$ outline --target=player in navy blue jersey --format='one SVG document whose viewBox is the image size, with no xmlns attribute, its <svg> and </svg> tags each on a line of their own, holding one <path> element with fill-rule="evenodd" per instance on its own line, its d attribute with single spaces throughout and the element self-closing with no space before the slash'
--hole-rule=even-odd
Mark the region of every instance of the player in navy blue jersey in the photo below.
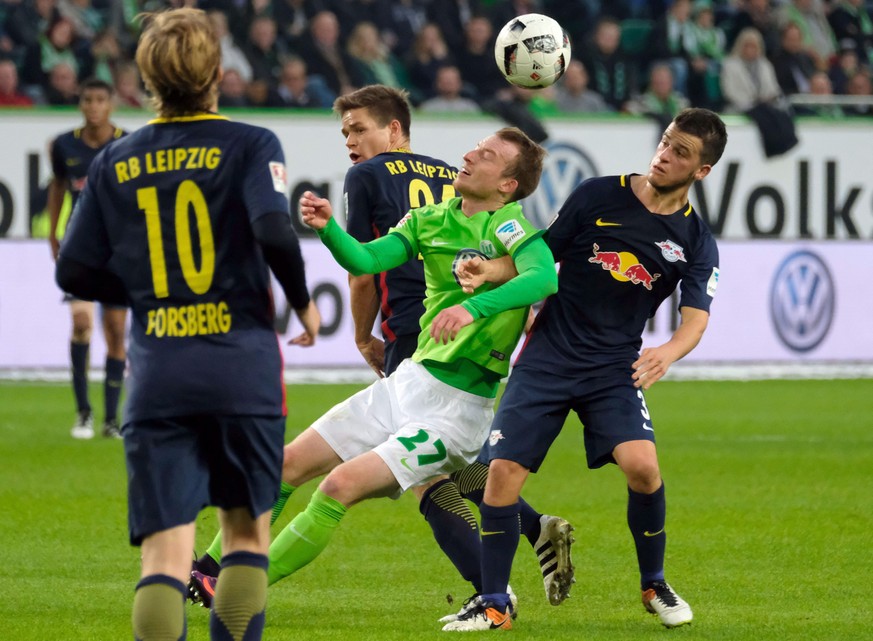
<svg viewBox="0 0 873 641">
<path fill-rule="evenodd" d="M 53 174 L 48 190 L 48 210 L 50 218 L 49 237 L 53 258 L 57 259 L 59 247 L 58 228 L 66 191 L 70 192 L 73 207 L 85 185 L 88 169 L 95 156 L 107 145 L 127 134 L 111 122 L 113 88 L 106 82 L 90 78 L 81 84 L 79 108 L 84 118 L 83 126 L 62 134 L 53 140 L 50 147 L 50 156 Z M 89 350 L 94 316 L 94 303 L 65 295 L 64 300 L 69 303 L 72 320 L 70 351 L 72 383 L 78 416 L 70 433 L 74 438 L 89 439 L 94 436 L 92 412 L 88 391 Z M 117 412 L 122 389 L 125 366 L 125 338 L 126 308 L 122 306 L 103 305 L 101 311 L 103 332 L 107 346 L 104 386 L 104 420 L 102 430 L 103 436 L 120 438 Z"/>
<path fill-rule="evenodd" d="M 342 131 L 352 166 L 345 176 L 344 197 L 348 233 L 364 244 L 386 235 L 410 209 L 452 198 L 457 169 L 441 160 L 412 152 L 410 140 L 411 113 L 406 92 L 382 85 L 371 85 L 337 98 L 333 109 L 342 120 Z M 417 346 L 425 292 L 423 261 L 417 258 L 381 274 L 349 275 L 351 306 L 355 329 L 355 341 L 364 359 L 380 377 L 389 376 L 404 359 L 411 357 Z M 476 520 L 455 483 L 444 476 L 412 489 L 439 546 L 477 593 L 481 591 L 481 570 L 479 536 Z M 540 514 L 525 503 L 523 528 L 539 558 L 547 595 L 556 606 L 565 599 L 572 581 L 572 565 L 570 561 L 571 526 L 561 517 Z M 217 536 L 207 551 L 193 565 L 190 587 L 192 600 L 208 607 L 221 556 L 221 536 Z M 479 462 L 460 472 L 465 498 L 480 502 L 487 468 Z M 296 490 L 292 475 L 280 490 L 280 498 L 273 510 L 272 521 L 277 519 L 290 495 Z M 297 452 L 298 445 L 286 445 L 286 462 L 307 457 Z M 381 310 L 382 339 L 371 334 Z M 289 464 L 289 474 L 296 474 Z M 444 618 L 452 621 L 454 613 Z"/>
<path fill-rule="evenodd" d="M 644 606 L 670 628 L 692 622 L 691 608 L 664 580 L 666 501 L 655 447 L 654 426 L 642 392 L 662 377 L 671 364 L 693 350 L 704 333 L 718 279 L 718 251 L 712 234 L 687 200 L 691 184 L 706 177 L 721 156 L 727 140 L 725 125 L 715 113 L 700 108 L 682 111 L 665 130 L 647 173 L 589 179 L 574 190 L 548 229 L 548 243 L 560 267 L 558 292 L 546 300 L 512 373 L 481 457 L 490 462 L 482 513 L 484 590 L 477 608 L 445 630 L 488 630 L 505 615 L 508 599 L 506 587 L 519 536 L 517 499 L 529 472 L 537 470 L 572 409 L 583 422 L 588 466 L 594 468 L 615 462 L 626 476 L 629 493 L 627 519 L 636 547 Z M 640 351 L 645 323 L 679 285 L 681 323 L 667 343 Z M 473 260 L 462 269 L 461 282 L 467 292 L 485 280 L 499 282 L 514 274 L 510 262 Z"/>
<path fill-rule="evenodd" d="M 58 258 L 56 277 L 63 289 L 83 298 L 130 305 L 132 311 L 129 394 L 122 430 L 127 461 L 130 542 L 142 546 L 142 569 L 133 604 L 132 625 L 136 640 L 185 639 L 185 597 L 197 514 L 205 505 L 217 505 L 224 534 L 223 572 L 217 586 L 210 621 L 211 639 L 261 639 L 266 599 L 270 508 L 277 498 L 281 475 L 286 412 L 281 354 L 275 329 L 269 272 L 274 272 L 305 330 L 293 343 L 312 345 L 321 321 L 307 291 L 300 247 L 291 225 L 283 153 L 276 135 L 263 128 L 232 122 L 215 113 L 221 72 L 219 43 L 203 11 L 181 9 L 147 16 L 135 59 L 154 99 L 160 117 L 101 152 L 93 162 Z"/>
</svg>

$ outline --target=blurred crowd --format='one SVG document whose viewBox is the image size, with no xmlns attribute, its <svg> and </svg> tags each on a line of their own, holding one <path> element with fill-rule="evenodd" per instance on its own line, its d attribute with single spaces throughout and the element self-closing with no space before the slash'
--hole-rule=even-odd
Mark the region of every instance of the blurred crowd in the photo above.
<svg viewBox="0 0 873 641">
<path fill-rule="evenodd" d="M 873 3 L 866 0 L 110 0 L 0 0 L 0 106 L 77 104 L 79 82 L 94 76 L 114 85 L 119 107 L 144 108 L 148 102 L 134 60 L 140 12 L 191 5 L 206 10 L 221 41 L 224 72 L 220 100 L 221 107 L 329 108 L 336 96 L 366 84 L 379 83 L 407 89 L 416 108 L 430 112 L 502 111 L 511 107 L 538 116 L 563 113 L 622 112 L 671 117 L 684 106 L 702 106 L 728 113 L 744 113 L 757 104 L 784 100 L 791 95 L 860 96 L 859 100 L 812 100 L 796 112 L 831 117 L 872 115 Z M 493 44 L 498 30 L 515 15 L 543 12 L 557 19 L 570 34 L 574 57 L 561 81 L 547 90 L 527 91 L 507 86 L 494 61 Z"/>
</svg>

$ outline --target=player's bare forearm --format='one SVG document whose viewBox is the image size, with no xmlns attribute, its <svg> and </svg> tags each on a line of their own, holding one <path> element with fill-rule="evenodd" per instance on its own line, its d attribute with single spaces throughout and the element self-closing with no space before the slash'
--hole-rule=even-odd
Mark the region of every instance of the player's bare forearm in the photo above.
<svg viewBox="0 0 873 641">
<path fill-rule="evenodd" d="M 632 376 L 635 387 L 642 387 L 645 391 L 665 375 L 671 365 L 689 353 L 696 347 L 704 333 L 708 323 L 709 314 L 703 310 L 683 306 L 680 311 L 681 315 L 681 322 L 669 341 L 659 346 L 644 349 L 632 366 L 635 371 Z"/>
<path fill-rule="evenodd" d="M 320 313 L 315 304 L 311 299 L 305 308 L 294 309 L 296 317 L 297 316 L 304 328 L 304 332 L 290 340 L 289 344 L 305 347 L 314 345 L 320 328 L 321 320 Z"/>
<path fill-rule="evenodd" d="M 49 240 L 52 251 L 53 259 L 57 259 L 59 248 L 59 242 L 57 236 L 57 230 L 61 211 L 66 190 L 66 182 L 57 178 L 53 178 L 48 187 L 47 198 L 47 209 L 49 216 Z"/>
<path fill-rule="evenodd" d="M 355 330 L 355 341 L 358 348 L 367 363 L 380 377 L 384 376 L 384 341 L 371 334 L 379 311 L 379 300 L 373 276 L 369 275 L 354 276 L 350 274 L 349 279 L 351 312 Z"/>
</svg>

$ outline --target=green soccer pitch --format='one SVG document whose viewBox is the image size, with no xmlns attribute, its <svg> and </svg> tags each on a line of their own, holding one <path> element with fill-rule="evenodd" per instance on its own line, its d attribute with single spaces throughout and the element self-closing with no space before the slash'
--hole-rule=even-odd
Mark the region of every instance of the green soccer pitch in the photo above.
<svg viewBox="0 0 873 641">
<path fill-rule="evenodd" d="M 662 470 L 668 492 L 667 579 L 694 609 L 694 624 L 669 632 L 641 607 L 633 544 L 625 524 L 626 489 L 615 466 L 592 472 L 585 467 L 580 425 L 572 417 L 541 470 L 529 480 L 524 495 L 539 510 L 563 516 L 575 524 L 577 584 L 561 607 L 548 606 L 531 547 L 522 537 L 511 582 L 520 600 L 514 634 L 518 639 L 616 641 L 676 638 L 727 641 L 852 640 L 869 638 L 873 614 L 870 597 L 873 549 L 873 380 L 839 381 L 660 382 L 647 393 L 657 432 Z M 121 441 L 74 441 L 68 433 L 74 417 L 72 394 L 67 384 L 6 383 L 0 385 L 0 638 L 11 641 L 130 640 L 130 611 L 138 570 L 138 550 L 127 545 L 124 460 Z M 321 558 L 269 590 L 265 640 L 446 640 L 436 619 L 459 608 L 471 591 L 438 550 L 412 496 L 368 501 L 352 509 Z M 361 387 L 351 385 L 293 385 L 288 387 L 289 439 L 329 407 Z M 208 611 L 188 606 L 188 640 L 208 640 Z M 282 526 L 307 503 L 314 483 L 295 492 L 275 528 Z M 198 553 L 207 545 L 215 529 L 215 513 L 208 509 L 198 521 Z M 94 385 L 92 400 L 100 408 L 101 390 Z"/>
</svg>

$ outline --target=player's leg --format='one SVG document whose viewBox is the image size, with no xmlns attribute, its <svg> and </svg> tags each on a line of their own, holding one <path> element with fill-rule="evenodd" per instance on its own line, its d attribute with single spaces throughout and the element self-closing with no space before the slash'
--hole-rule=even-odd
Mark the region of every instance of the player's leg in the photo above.
<svg viewBox="0 0 873 641">
<path fill-rule="evenodd" d="M 89 350 L 93 323 L 94 303 L 86 301 L 71 299 L 69 302 L 72 324 L 70 351 L 72 384 L 77 410 L 77 419 L 71 433 L 74 438 L 83 439 L 90 439 L 94 436 L 92 413 L 88 391 Z"/>
<path fill-rule="evenodd" d="M 550 446 L 559 433 L 569 409 L 566 399 L 570 394 L 541 373 L 518 366 L 511 376 L 480 457 L 490 461 L 488 476 L 481 505 L 482 571 L 483 591 L 477 608 L 442 629 L 449 631 L 465 631 L 511 627 L 511 612 L 508 585 L 514 556 L 520 536 L 518 498 L 529 472 L 537 470 Z M 571 579 L 573 568 L 570 564 L 567 585 Z"/>
<path fill-rule="evenodd" d="M 691 608 L 664 582 L 664 564 L 666 541 L 665 523 L 666 507 L 664 488 L 660 473 L 654 439 L 654 430 L 642 391 L 634 388 L 629 373 L 618 373 L 613 377 L 601 377 L 590 384 L 598 386 L 597 393 L 578 411 L 585 428 L 584 436 L 589 467 L 596 468 L 610 462 L 616 462 L 626 477 L 628 489 L 627 523 L 634 540 L 640 574 L 643 602 L 647 610 L 657 614 L 664 625 L 671 627 L 691 622 L 692 617 Z"/>
<path fill-rule="evenodd" d="M 186 620 L 184 608 L 185 594 L 185 582 L 190 562 L 190 550 L 194 543 L 195 524 L 191 522 L 154 533 L 142 539 L 142 563 L 141 578 L 136 587 L 132 612 L 132 622 L 134 637 L 137 641 L 148 641 L 160 639 L 184 639 L 186 635 Z"/>
<path fill-rule="evenodd" d="M 125 338 L 127 310 L 123 308 L 102 306 L 102 326 L 107 348 L 104 383 L 104 421 L 102 431 L 103 437 L 121 438 L 119 423 L 117 418 L 119 403 L 122 391 L 126 359 Z"/>
</svg>

